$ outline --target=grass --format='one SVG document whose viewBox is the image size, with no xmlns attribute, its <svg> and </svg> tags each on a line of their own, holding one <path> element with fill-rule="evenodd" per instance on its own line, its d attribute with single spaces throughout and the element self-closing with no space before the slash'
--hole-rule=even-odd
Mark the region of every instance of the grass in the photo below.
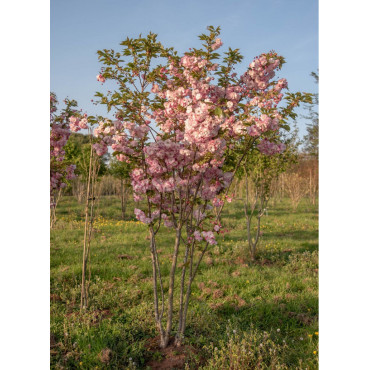
<svg viewBox="0 0 370 370">
<path fill-rule="evenodd" d="M 246 252 L 247 247 L 242 204 L 237 201 L 226 206 L 223 215 L 223 223 L 230 231 L 217 239 L 218 245 L 205 255 L 193 286 L 188 318 L 185 344 L 193 349 L 185 358 L 185 368 L 216 368 L 251 369 L 261 368 L 316 369 L 318 365 L 318 222 L 317 208 L 304 199 L 294 214 L 287 199 L 270 208 L 262 223 L 263 234 L 256 261 L 250 261 Z M 64 197 L 58 206 L 56 227 L 51 233 L 51 369 L 147 369 L 150 361 L 160 361 L 163 355 L 157 351 L 149 351 L 148 342 L 157 335 L 154 320 L 149 243 L 146 227 L 133 218 L 133 203 L 128 206 L 129 221 L 120 221 L 120 200 L 115 197 L 104 197 L 100 200 L 91 249 L 90 307 L 84 314 L 80 315 L 79 310 L 83 233 L 83 207 L 72 197 Z M 164 275 L 168 277 L 173 237 L 166 229 L 159 233 L 158 246 Z"/>
</svg>

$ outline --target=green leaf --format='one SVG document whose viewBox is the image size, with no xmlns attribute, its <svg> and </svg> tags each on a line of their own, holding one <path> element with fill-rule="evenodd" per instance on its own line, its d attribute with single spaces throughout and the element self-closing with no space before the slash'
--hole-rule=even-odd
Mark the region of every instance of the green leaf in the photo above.
<svg viewBox="0 0 370 370">
<path fill-rule="evenodd" d="M 214 112 L 215 114 L 216 115 L 220 117 L 223 116 L 223 112 L 221 108 L 219 107 L 217 107 Z"/>
</svg>

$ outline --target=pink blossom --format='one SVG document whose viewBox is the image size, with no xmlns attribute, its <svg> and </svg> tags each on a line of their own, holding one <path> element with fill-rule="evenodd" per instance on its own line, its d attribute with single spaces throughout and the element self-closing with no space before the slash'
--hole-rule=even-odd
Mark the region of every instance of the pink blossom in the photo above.
<svg viewBox="0 0 370 370">
<path fill-rule="evenodd" d="M 152 218 L 148 218 L 142 210 L 135 208 L 134 212 L 136 216 L 137 219 L 142 222 L 146 224 L 150 224 L 152 222 Z"/>
<path fill-rule="evenodd" d="M 262 153 L 266 155 L 272 155 L 282 153 L 285 149 L 285 144 L 281 143 L 276 144 L 276 143 L 271 142 L 266 139 L 263 139 L 257 146 L 258 148 L 261 152 Z"/>
<path fill-rule="evenodd" d="M 103 74 L 100 74 L 96 76 L 97 80 L 98 81 L 104 83 L 105 82 L 105 78 L 101 75 Z"/>
<path fill-rule="evenodd" d="M 70 130 L 74 132 L 76 132 L 80 130 L 81 129 L 80 124 L 79 126 L 80 121 L 77 117 L 73 116 L 72 115 L 69 119 L 70 123 Z"/>
<path fill-rule="evenodd" d="M 224 202 L 220 199 L 218 198 L 214 198 L 212 201 L 212 202 L 215 207 L 219 207 L 222 206 Z"/>
<path fill-rule="evenodd" d="M 194 235 L 194 238 L 198 241 L 202 241 L 203 239 L 199 231 L 197 230 L 196 230 L 193 235 Z"/>
<path fill-rule="evenodd" d="M 225 196 L 226 201 L 229 203 L 233 202 L 232 201 L 232 198 L 229 196 Z"/>
<path fill-rule="evenodd" d="M 82 129 L 87 129 L 88 127 L 88 120 L 86 118 L 82 118 L 84 119 L 81 119 L 79 123 L 79 127 Z"/>
<path fill-rule="evenodd" d="M 211 245 L 216 245 L 217 243 L 215 239 L 215 237 L 212 231 L 207 231 L 209 232 L 204 231 L 203 230 L 202 235 L 206 242 L 210 244 Z"/>
<path fill-rule="evenodd" d="M 211 50 L 216 50 L 222 46 L 223 44 L 220 38 L 217 38 L 214 43 L 213 43 L 211 47 L 213 49 Z"/>
</svg>

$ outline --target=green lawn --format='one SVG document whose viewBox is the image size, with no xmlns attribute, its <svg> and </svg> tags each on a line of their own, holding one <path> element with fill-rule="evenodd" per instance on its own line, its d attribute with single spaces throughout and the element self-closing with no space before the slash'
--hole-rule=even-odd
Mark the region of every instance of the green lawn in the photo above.
<svg viewBox="0 0 370 370">
<path fill-rule="evenodd" d="M 248 259 L 243 208 L 242 203 L 237 201 L 226 206 L 222 216 L 223 224 L 231 231 L 217 238 L 218 244 L 205 255 L 193 286 L 188 318 L 185 345 L 190 349 L 185 357 L 185 368 L 231 369 L 284 369 L 316 369 L 318 365 L 318 221 L 317 206 L 311 205 L 304 199 L 294 214 L 287 199 L 270 207 L 268 215 L 263 218 L 263 234 L 256 262 L 252 262 Z M 98 215 L 91 247 L 90 307 L 84 315 L 79 314 L 80 289 L 83 237 L 83 207 L 72 197 L 64 197 L 58 206 L 58 220 L 55 229 L 51 231 L 51 367 L 55 369 L 105 369 L 150 368 L 147 364 L 164 359 L 163 353 L 151 349 L 149 343 L 157 335 L 154 320 L 149 243 L 146 227 L 133 218 L 133 204 L 129 204 L 128 211 L 129 221 L 120 221 L 120 200 L 114 196 L 101 198 L 97 211 Z M 168 275 L 172 250 L 173 237 L 165 227 L 157 239 L 164 276 Z M 130 258 L 117 258 L 123 254 Z"/>
</svg>

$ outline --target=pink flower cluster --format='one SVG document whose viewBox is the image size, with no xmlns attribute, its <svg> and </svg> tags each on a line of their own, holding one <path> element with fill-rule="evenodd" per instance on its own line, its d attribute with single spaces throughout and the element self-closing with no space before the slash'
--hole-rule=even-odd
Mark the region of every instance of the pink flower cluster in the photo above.
<svg viewBox="0 0 370 370">
<path fill-rule="evenodd" d="M 105 78 L 100 74 L 99 74 L 96 76 L 97 80 L 98 81 L 102 83 L 106 82 L 105 81 Z"/>
<path fill-rule="evenodd" d="M 82 129 L 87 129 L 88 127 L 88 121 L 86 117 L 87 115 L 85 114 L 84 118 L 81 119 L 77 117 L 73 116 L 72 115 L 69 119 L 70 125 L 70 130 L 74 132 L 77 132 L 81 130 Z"/>
<path fill-rule="evenodd" d="M 218 37 L 212 45 L 212 50 L 216 50 L 222 46 L 223 44 L 220 38 L 219 39 Z"/>
<path fill-rule="evenodd" d="M 221 207 L 224 203 L 224 201 L 216 197 L 216 199 L 215 197 L 212 201 L 213 206 L 216 207 Z"/>
<path fill-rule="evenodd" d="M 137 219 L 142 222 L 146 224 L 150 224 L 153 220 L 153 217 L 146 217 L 145 213 L 142 210 L 138 209 L 135 208 L 134 212 Z"/>
<path fill-rule="evenodd" d="M 164 213 L 160 214 L 159 210 L 154 211 L 151 216 L 152 217 L 147 217 L 145 213 L 142 210 L 135 208 L 134 212 L 137 219 L 145 224 L 149 225 L 161 216 L 161 219 L 166 227 L 173 227 L 173 224 L 168 215 Z"/>
<path fill-rule="evenodd" d="M 211 231 L 206 231 L 200 232 L 197 230 L 196 230 L 193 235 L 195 240 L 200 242 L 204 240 L 205 241 L 211 245 L 215 245 L 217 244 L 214 233 Z"/>
<path fill-rule="evenodd" d="M 266 155 L 272 155 L 282 153 L 286 148 L 285 144 L 281 143 L 275 143 L 271 142 L 266 139 L 263 139 L 257 146 L 257 147 L 260 151 L 262 153 Z"/>
<path fill-rule="evenodd" d="M 241 79 L 249 90 L 265 90 L 268 86 L 270 81 L 275 75 L 275 69 L 279 68 L 281 64 L 281 60 L 274 54 L 266 55 L 268 54 L 263 54 L 258 57 L 251 63 L 247 72 L 245 72 Z"/>
</svg>

